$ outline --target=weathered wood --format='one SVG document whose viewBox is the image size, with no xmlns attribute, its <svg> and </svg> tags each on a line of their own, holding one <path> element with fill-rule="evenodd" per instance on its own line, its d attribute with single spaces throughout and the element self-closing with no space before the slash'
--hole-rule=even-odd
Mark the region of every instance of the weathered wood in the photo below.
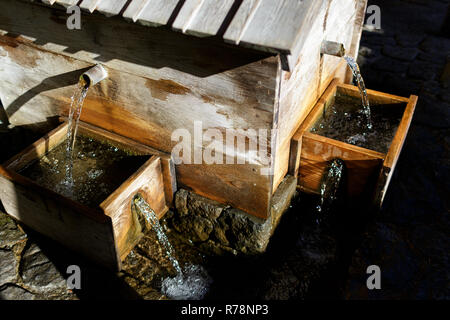
<svg viewBox="0 0 450 320">
<path fill-rule="evenodd" d="M 289 166 L 288 170 L 290 175 L 297 177 L 299 172 L 300 161 L 302 144 L 302 138 L 306 131 L 314 125 L 314 124 L 321 115 L 323 108 L 326 108 L 329 104 L 333 102 L 333 98 L 335 94 L 335 86 L 339 83 L 339 79 L 335 78 L 330 84 L 328 88 L 317 102 L 316 105 L 320 104 L 324 107 L 315 107 L 306 118 L 293 136 L 291 142 L 289 160 Z"/>
<path fill-rule="evenodd" d="M 110 16 L 118 15 L 124 7 L 127 4 L 128 0 L 115 0 L 111 1 L 103 0 L 97 4 L 96 10 L 105 15 L 109 17 Z"/>
<path fill-rule="evenodd" d="M 225 41 L 267 52 L 280 53 L 286 56 L 282 67 L 287 71 L 292 71 L 300 55 L 301 48 L 305 39 L 304 36 L 309 33 L 310 27 L 319 12 L 317 9 L 333 2 L 339 5 L 332 11 L 334 16 L 338 16 L 341 12 L 339 7 L 345 8 L 341 0 L 318 1 L 314 0 L 293 1 L 289 0 L 274 1 L 252 0 L 239 1 L 229 0 L 216 1 L 212 0 L 128 0 L 107 1 L 86 0 L 86 4 L 81 4 L 83 8 L 92 12 L 97 6 L 97 10 L 108 16 L 116 15 L 125 9 L 124 18 L 149 26 L 167 25 L 171 19 L 173 29 L 182 32 L 202 37 L 217 35 L 219 30 L 227 32 L 219 34 Z M 349 10 L 353 12 L 358 11 L 358 19 L 360 20 L 366 5 L 366 0 L 350 0 L 345 3 L 350 3 L 354 6 Z M 360 35 L 361 25 L 356 28 L 351 23 L 350 28 L 356 31 L 353 35 L 353 43 L 358 40 Z M 52 4 L 52 1 L 44 0 L 48 4 Z M 75 0 L 61 0 L 65 1 L 77 1 Z M 352 51 L 357 48 L 353 46 Z"/>
<path fill-rule="evenodd" d="M 120 8 L 126 18 L 154 25 L 171 24 L 179 18 L 181 28 L 187 33 L 205 28 L 213 35 L 220 21 L 220 32 L 233 33 L 237 44 L 251 31 L 258 37 L 265 33 L 272 37 L 288 23 L 287 32 L 280 41 L 293 38 L 293 21 L 301 20 L 290 55 L 284 50 L 264 47 L 264 50 L 283 54 L 277 57 L 223 44 L 219 39 L 200 39 L 172 32 L 166 28 L 148 28 L 99 15 L 83 15 L 83 29 L 75 32 L 66 29 L 66 12 L 19 1 L 5 0 L 0 3 L 0 63 L 9 71 L 0 75 L 3 104 L 12 123 L 17 125 L 41 122 L 67 109 L 77 77 L 87 68 L 101 61 L 111 76 L 91 89 L 86 100 L 81 119 L 169 154 L 177 141 L 172 141 L 171 134 L 178 129 L 186 129 L 193 136 L 194 119 L 202 122 L 203 128 L 215 128 L 220 131 L 244 129 L 276 129 L 274 139 L 269 138 L 260 143 L 268 146 L 272 164 L 268 165 L 256 157 L 251 165 L 224 166 L 221 170 L 205 164 L 177 166 L 178 182 L 184 187 L 261 217 L 265 217 L 271 195 L 288 172 L 290 139 L 333 77 L 344 78 L 346 71 L 345 62 L 333 57 L 320 57 L 320 45 L 324 39 L 341 42 L 347 47 L 355 33 L 361 32 L 355 25 L 355 0 L 307 1 L 302 3 L 308 8 L 295 16 L 284 11 L 300 9 L 300 3 L 291 3 L 281 6 L 279 2 L 243 1 L 237 9 L 237 1 L 183 1 L 167 0 L 129 1 Z M 260 176 L 261 168 L 273 172 L 273 176 Z M 274 29 L 262 27 L 258 29 L 253 24 L 272 24 Z M 262 17 L 268 15 L 268 8 L 276 8 L 266 22 Z M 278 25 L 274 17 L 286 17 Z M 287 64 L 292 72 L 284 71 Z M 253 48 L 253 43 L 242 43 Z M 221 20 L 230 5 L 227 16 Z M 228 156 L 226 149 L 221 156 Z M 223 10 L 213 11 L 222 6 Z"/>
<path fill-rule="evenodd" d="M 149 26 L 153 26 L 166 25 L 171 17 L 172 17 L 173 13 L 179 2 L 178 0 L 149 0 L 144 7 L 138 16 L 137 19 L 141 24 Z"/>
<path fill-rule="evenodd" d="M 134 0 L 129 4 L 127 8 L 124 12 L 123 15 L 124 18 L 129 19 L 135 22 L 143 11 L 144 10 L 146 5 L 149 1 L 150 0 Z"/>
<path fill-rule="evenodd" d="M 398 160 L 410 126 L 415 109 L 418 100 L 417 96 L 412 95 L 409 99 L 408 104 L 394 138 L 392 142 L 388 153 L 383 164 L 383 167 L 380 173 L 374 197 L 374 205 L 379 208 L 381 208 Z"/>
<path fill-rule="evenodd" d="M 337 78 L 344 82 L 347 71 L 347 66 L 345 60 L 334 56 L 320 55 L 320 50 L 323 40 L 328 40 L 342 43 L 346 49 L 350 46 L 354 31 L 361 33 L 361 28 L 356 26 L 355 17 L 355 4 L 353 0 L 334 0 L 322 2 L 317 1 L 316 7 L 312 8 L 309 16 L 305 17 L 305 21 L 309 23 L 308 31 L 299 35 L 304 38 L 299 41 L 299 46 L 294 49 L 294 54 L 290 57 L 299 56 L 298 60 L 289 62 L 294 67 L 291 72 L 283 71 L 281 76 L 279 106 L 277 115 L 278 123 L 273 125 L 279 130 L 275 146 L 274 191 L 288 171 L 290 161 L 289 157 L 292 138 L 333 78 Z"/>
<path fill-rule="evenodd" d="M 239 44 L 242 37 L 251 22 L 256 11 L 262 0 L 248 0 L 242 2 L 239 8 L 230 24 L 227 29 L 224 35 L 225 40 L 232 43 Z"/>
<path fill-rule="evenodd" d="M 306 32 L 302 29 L 304 19 L 307 15 L 309 11 L 314 4 L 315 0 L 294 1 L 286 0 L 280 0 L 278 1 L 261 1 L 254 14 L 250 23 L 241 37 L 240 42 L 246 43 L 263 48 L 273 48 L 280 52 L 290 53 L 294 48 L 298 36 L 300 32 Z"/>
<path fill-rule="evenodd" d="M 125 181 L 109 196 L 98 207 L 93 209 L 71 200 L 35 183 L 16 172 L 26 166 L 32 161 L 50 151 L 64 140 L 68 123 L 64 123 L 8 161 L 0 169 L 0 198 L 5 207 L 7 213 L 34 229 L 84 254 L 90 258 L 113 269 L 120 269 L 121 262 L 141 237 L 141 227 L 135 214 L 131 209 L 132 198 L 138 192 L 143 195 L 146 200 L 160 218 L 168 211 L 165 194 L 165 181 L 170 181 L 172 177 L 164 177 L 165 173 L 162 169 L 161 152 L 153 155 L 150 148 L 111 133 L 104 135 L 104 131 L 81 122 L 79 126 L 79 134 L 95 138 L 143 155 L 149 155 L 150 159 Z"/>
<path fill-rule="evenodd" d="M 172 26 L 173 29 L 185 33 L 189 27 L 196 17 L 202 6 L 202 4 L 207 0 L 185 0 L 185 1 Z"/>
<path fill-rule="evenodd" d="M 189 23 L 187 27 L 183 32 L 193 35 L 202 36 L 215 36 L 224 22 L 235 0 L 224 0 L 220 1 L 212 0 L 204 0 L 201 5 L 198 11 Z"/>
<path fill-rule="evenodd" d="M 212 46 L 201 39 L 191 38 L 168 31 L 155 29 L 151 34 L 144 27 L 94 15 L 83 17 L 83 29 L 74 33 L 56 22 L 47 8 L 22 4 L 22 16 L 12 24 L 1 16 L 12 14 L 10 7 L 1 2 L 0 19 L 0 29 L 37 38 L 53 38 L 41 46 L 37 46 L 24 38 L 0 37 L 0 61 L 12 74 L 1 73 L 3 101 L 11 122 L 18 125 L 43 121 L 68 109 L 69 102 L 79 75 L 97 61 L 97 55 L 107 59 L 103 63 L 108 70 L 110 77 L 89 90 L 83 109 L 82 120 L 168 153 L 178 141 L 171 141 L 172 132 L 180 128 L 185 128 L 193 135 L 194 120 L 201 121 L 204 128 L 217 128 L 223 132 L 227 129 L 272 129 L 274 94 L 276 89 L 277 59 L 231 48 L 225 45 Z M 245 185 L 231 175 L 240 168 L 245 172 L 253 170 L 251 166 L 240 165 L 235 168 L 228 167 L 229 172 L 221 171 L 222 177 L 211 170 L 202 170 L 211 182 L 195 186 L 196 190 L 213 198 L 226 199 L 230 189 L 241 197 L 229 200 L 237 208 L 263 216 L 269 210 L 262 205 L 269 203 L 270 177 L 259 177 L 259 171 L 266 166 L 262 164 L 251 177 L 256 180 Z M 255 197 L 241 190 L 251 190 L 254 183 L 263 179 L 265 183 L 257 189 L 269 188 L 258 196 L 265 200 L 254 202 Z M 177 172 L 180 184 L 188 187 L 196 178 L 197 173 L 184 170 L 182 175 Z M 64 50 L 62 44 L 68 43 L 68 38 L 73 48 L 78 47 L 84 50 Z M 227 187 L 220 189 L 216 182 L 227 180 Z M 94 37 L 93 29 L 103 34 L 101 38 Z M 211 55 L 215 57 L 214 63 L 209 63 Z M 31 17 L 39 20 L 29 24 Z M 36 30 L 34 23 L 39 23 L 40 29 Z M 218 186 L 210 189 L 210 183 Z M 23 83 L 19 88 L 15 83 Z"/>
<path fill-rule="evenodd" d="M 370 187 L 368 184 L 378 171 L 383 161 L 384 154 L 378 153 L 341 142 L 305 132 L 302 139 L 302 145 L 299 174 L 299 185 L 307 190 L 312 190 L 316 193 L 319 193 L 321 180 L 325 170 L 331 160 L 338 158 L 344 160 L 347 168 L 347 175 L 348 187 L 347 191 L 350 196 L 357 196 L 367 191 Z"/>
</svg>

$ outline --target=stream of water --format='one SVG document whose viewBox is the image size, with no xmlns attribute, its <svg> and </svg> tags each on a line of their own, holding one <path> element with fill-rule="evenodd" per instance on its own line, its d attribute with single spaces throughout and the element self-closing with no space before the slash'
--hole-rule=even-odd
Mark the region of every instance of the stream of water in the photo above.
<svg viewBox="0 0 450 320">
<path fill-rule="evenodd" d="M 174 255 L 174 250 L 166 235 L 163 230 L 155 213 L 147 202 L 143 199 L 141 195 L 136 195 L 133 201 L 135 206 L 143 215 L 157 235 L 158 241 L 165 250 L 167 256 L 177 273 L 175 277 L 171 277 L 165 278 L 162 282 L 162 286 L 161 290 L 167 297 L 178 300 L 198 300 L 203 299 L 206 294 L 211 283 L 211 280 L 205 269 L 202 266 L 189 264 L 184 267 L 184 270 L 182 270 L 178 261 Z"/>
<path fill-rule="evenodd" d="M 363 107 L 362 111 L 367 121 L 366 125 L 367 129 L 372 130 L 372 125 L 371 112 L 370 105 L 364 81 L 360 71 L 359 65 L 357 63 L 353 58 L 349 56 L 345 56 L 344 58 L 347 62 L 357 82 L 358 87 L 360 91 L 362 102 L 362 107 Z"/>
<path fill-rule="evenodd" d="M 340 159 L 334 159 L 328 166 L 322 178 L 320 189 L 320 201 L 316 209 L 319 213 L 323 213 L 330 209 L 335 201 L 338 197 L 338 193 L 344 173 L 345 165 L 344 161 Z"/>
<path fill-rule="evenodd" d="M 67 189 L 67 193 L 70 193 L 73 188 L 74 184 L 73 173 L 73 152 L 75 144 L 79 121 L 82 110 L 83 104 L 88 91 L 89 87 L 84 79 L 80 78 L 76 89 L 71 99 L 71 105 L 69 113 L 68 124 L 66 152 L 66 174 L 64 183 Z"/>
</svg>

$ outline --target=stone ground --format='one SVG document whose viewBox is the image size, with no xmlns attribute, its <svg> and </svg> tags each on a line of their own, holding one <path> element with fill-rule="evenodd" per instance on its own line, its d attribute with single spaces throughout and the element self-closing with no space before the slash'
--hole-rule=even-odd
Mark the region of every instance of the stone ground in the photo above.
<svg viewBox="0 0 450 320">
<path fill-rule="evenodd" d="M 282 219 L 265 254 L 250 258 L 241 256 L 232 251 L 221 257 L 208 256 L 190 241 L 179 236 L 171 216 L 163 224 L 181 263 L 189 262 L 205 265 L 214 281 L 207 298 L 315 299 L 321 298 L 368 299 L 449 299 L 449 221 L 448 216 L 450 183 L 449 128 L 450 94 L 450 23 L 448 19 L 446 30 L 443 25 L 449 5 L 449 0 L 370 0 L 368 4 L 376 4 L 381 7 L 382 31 L 365 31 L 362 38 L 359 62 L 368 88 L 404 96 L 419 94 L 419 103 L 382 211 L 372 217 L 356 205 L 337 207 L 329 214 L 336 219 L 328 219 L 317 225 L 313 208 L 318 200 L 302 194 L 295 198 L 290 209 Z M 17 224 L 5 214 L 0 206 L 0 299 L 166 299 L 158 290 L 162 278 L 174 273 L 151 231 L 144 238 L 128 257 L 120 274 L 115 274 L 94 265 L 57 244 Z M 0 150 L 7 150 L 0 157 L 1 162 L 36 140 L 37 136 L 23 127 L 0 131 Z M 366 267 L 373 264 L 380 266 L 382 274 L 382 290 L 369 291 L 366 287 Z M 82 273 L 82 290 L 69 291 L 66 286 L 67 267 L 74 264 L 80 266 Z"/>
</svg>

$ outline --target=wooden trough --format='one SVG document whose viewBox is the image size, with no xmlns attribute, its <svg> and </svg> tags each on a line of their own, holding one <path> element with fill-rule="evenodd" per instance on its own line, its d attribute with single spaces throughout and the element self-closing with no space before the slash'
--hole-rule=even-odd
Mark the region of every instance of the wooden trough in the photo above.
<svg viewBox="0 0 450 320">
<path fill-rule="evenodd" d="M 68 124 L 64 123 L 11 159 L 0 167 L 0 198 L 8 214 L 35 230 L 55 240 L 101 264 L 115 270 L 120 270 L 122 261 L 142 236 L 139 220 L 135 212 L 131 210 L 133 197 L 139 192 L 151 206 L 159 218 L 165 214 L 173 201 L 173 195 L 176 189 L 173 163 L 170 156 L 133 141 L 85 123 L 80 123 L 79 134 L 101 141 L 105 141 L 114 146 L 141 155 L 148 155 L 148 161 L 126 180 L 96 208 L 88 207 L 52 191 L 23 176 L 18 172 L 53 149 L 65 140 Z M 115 174 L 113 171 L 106 174 Z"/>
<path fill-rule="evenodd" d="M 404 111 L 397 130 L 387 153 L 371 150 L 322 136 L 312 132 L 311 129 L 325 111 L 333 102 L 337 94 L 352 97 L 360 97 L 359 89 L 351 85 L 341 84 L 336 79 L 324 93 L 292 139 L 291 149 L 290 172 L 294 175 L 299 177 L 299 184 L 303 191 L 311 193 L 319 193 L 321 180 L 328 162 L 336 158 L 344 160 L 347 167 L 348 177 L 348 194 L 352 197 L 358 197 L 368 195 L 373 197 L 374 206 L 381 207 L 410 125 L 418 98 L 413 95 L 409 98 L 405 98 L 371 90 L 367 91 L 372 110 L 378 106 L 391 107 L 403 107 Z"/>
<path fill-rule="evenodd" d="M 236 133 L 236 142 L 243 135 L 241 130 L 265 130 L 270 133 L 256 142 L 258 147 L 267 147 L 269 162 L 263 156 L 231 152 L 227 149 L 215 150 L 217 157 L 234 159 L 233 164 L 183 163 L 176 164 L 176 179 L 179 186 L 211 199 L 231 206 L 263 219 L 269 218 L 273 194 L 288 173 L 290 144 L 293 136 L 316 102 L 334 77 L 346 83 L 352 78 L 342 58 L 321 54 L 321 43 L 326 40 L 338 42 L 344 46 L 348 55 L 357 56 L 367 0 L 306 0 L 302 1 L 240 0 L 132 0 L 35 1 L 15 0 L 1 0 L 0 6 L 0 97 L 12 125 L 40 125 L 45 131 L 48 118 L 66 112 L 79 75 L 100 61 L 110 76 L 89 91 L 81 117 L 82 121 L 169 154 L 179 142 L 171 136 L 179 128 L 195 137 L 194 122 L 200 121 L 204 131 L 211 128 L 225 134 L 227 130 Z M 69 16 L 65 7 L 78 3 L 82 9 L 81 30 L 69 30 L 66 25 Z M 210 143 L 205 140 L 199 148 L 204 151 Z"/>
</svg>

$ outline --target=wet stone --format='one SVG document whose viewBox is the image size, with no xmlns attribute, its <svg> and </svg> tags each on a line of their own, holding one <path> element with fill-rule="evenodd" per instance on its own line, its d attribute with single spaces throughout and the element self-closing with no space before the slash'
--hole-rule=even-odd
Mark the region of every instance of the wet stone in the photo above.
<svg viewBox="0 0 450 320">
<path fill-rule="evenodd" d="M 16 259 L 14 254 L 13 251 L 9 250 L 4 250 L 0 249 L 0 287 L 8 283 L 14 283 L 17 277 L 16 274 Z"/>
<path fill-rule="evenodd" d="M 399 74 L 406 73 L 409 65 L 407 63 L 399 62 L 398 60 L 386 57 L 382 57 L 372 64 L 372 68 L 376 69 L 375 70 L 391 72 Z"/>
<path fill-rule="evenodd" d="M 33 300 L 35 299 L 35 295 L 20 287 L 15 285 L 9 285 L 4 287 L 0 287 L 0 300 Z"/>
<path fill-rule="evenodd" d="M 0 212 L 0 248 L 11 247 L 17 243 L 26 239 L 26 235 L 19 229 L 13 219 L 4 213 Z"/>
<path fill-rule="evenodd" d="M 419 53 L 419 50 L 415 48 L 404 48 L 395 46 L 385 45 L 383 49 L 383 53 L 387 56 L 388 56 L 392 58 L 404 61 L 412 61 L 416 58 Z"/>
</svg>

